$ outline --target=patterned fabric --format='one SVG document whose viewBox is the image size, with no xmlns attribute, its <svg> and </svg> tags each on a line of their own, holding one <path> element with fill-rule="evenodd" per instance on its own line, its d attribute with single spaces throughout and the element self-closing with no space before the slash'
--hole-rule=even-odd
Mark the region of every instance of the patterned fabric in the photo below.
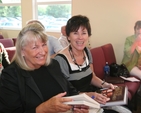
<svg viewBox="0 0 141 113">
<path fill-rule="evenodd" d="M 85 91 L 89 91 L 93 90 L 91 88 L 91 84 L 90 86 L 92 77 L 92 71 L 89 64 L 92 63 L 92 58 L 90 53 L 88 51 L 88 54 L 85 50 L 85 56 L 86 58 L 82 65 L 78 67 L 78 66 L 72 63 L 70 63 L 66 56 L 62 54 L 56 54 L 58 55 L 54 58 L 59 62 L 62 72 L 64 73 L 64 75 L 72 84 L 77 90 L 82 92 Z"/>
<path fill-rule="evenodd" d="M 10 63 L 8 56 L 8 54 L 4 47 L 2 43 L 0 43 L 0 75 L 2 70 L 2 69 L 8 66 Z"/>
<path fill-rule="evenodd" d="M 135 39 L 135 35 L 133 35 L 131 36 L 126 38 L 126 40 L 124 46 L 124 56 L 122 60 L 122 63 L 126 65 L 126 66 L 129 71 L 130 72 L 133 67 L 138 65 L 138 60 L 140 55 L 136 49 L 134 51 L 131 55 L 130 51 L 133 43 L 134 43 Z"/>
</svg>

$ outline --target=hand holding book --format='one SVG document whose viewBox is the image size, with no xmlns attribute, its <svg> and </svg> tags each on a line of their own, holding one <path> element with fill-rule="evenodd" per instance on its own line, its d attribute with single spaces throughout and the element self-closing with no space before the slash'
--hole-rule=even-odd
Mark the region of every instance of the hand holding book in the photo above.
<svg viewBox="0 0 141 113">
<path fill-rule="evenodd" d="M 95 92 L 90 92 L 86 93 L 88 95 L 93 99 L 99 103 L 102 104 L 106 104 L 107 100 L 108 102 L 109 100 L 110 99 L 105 96 L 99 93 Z M 92 96 L 92 94 L 93 94 L 93 95 Z"/>
<path fill-rule="evenodd" d="M 125 86 L 120 86 L 116 87 L 113 91 L 112 89 L 107 89 L 99 90 L 98 92 L 103 95 L 109 98 L 111 99 L 105 103 L 107 104 L 101 104 L 101 106 L 109 106 L 118 105 L 122 105 L 127 104 L 127 92 L 128 94 L 127 87 Z"/>
</svg>

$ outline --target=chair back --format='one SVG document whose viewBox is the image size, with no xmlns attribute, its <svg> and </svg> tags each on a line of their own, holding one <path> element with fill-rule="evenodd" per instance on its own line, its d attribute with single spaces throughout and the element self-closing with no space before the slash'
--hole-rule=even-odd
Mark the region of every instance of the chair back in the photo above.
<svg viewBox="0 0 141 113">
<path fill-rule="evenodd" d="M 4 39 L 3 35 L 0 35 L 0 39 Z"/>
<path fill-rule="evenodd" d="M 12 39 L 6 38 L 8 39 L 0 39 L 0 41 L 4 46 L 5 48 L 9 47 L 13 47 L 14 45 L 14 43 Z"/>
</svg>

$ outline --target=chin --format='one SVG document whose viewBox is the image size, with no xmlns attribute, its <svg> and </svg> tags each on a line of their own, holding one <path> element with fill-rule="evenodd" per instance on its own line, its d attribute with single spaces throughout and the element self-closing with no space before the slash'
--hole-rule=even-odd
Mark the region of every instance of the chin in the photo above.
<svg viewBox="0 0 141 113">
<path fill-rule="evenodd" d="M 43 65 L 47 62 L 45 61 L 37 63 L 42 66 Z"/>
</svg>

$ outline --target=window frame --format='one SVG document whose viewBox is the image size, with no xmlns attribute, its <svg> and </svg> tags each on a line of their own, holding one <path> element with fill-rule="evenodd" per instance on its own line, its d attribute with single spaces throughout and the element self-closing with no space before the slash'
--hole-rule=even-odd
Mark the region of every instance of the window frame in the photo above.
<svg viewBox="0 0 141 113">
<path fill-rule="evenodd" d="M 0 3 L 0 6 L 21 6 L 21 0 L 20 3 Z M 21 28 L 18 27 L 12 27 L 12 28 L 11 27 L 9 28 L 9 27 L 0 27 L 0 29 L 3 29 L 3 30 L 6 29 L 6 30 L 20 30 L 22 28 L 22 25 Z M 21 23 L 22 23 L 22 20 L 21 20 Z M 21 13 L 23 13 L 21 12 Z M 21 14 L 22 15 L 22 14 Z"/>
<path fill-rule="evenodd" d="M 71 10 L 72 8 L 72 0 L 58 0 L 60 1 L 55 0 L 51 1 L 53 0 L 41 2 L 36 0 L 35 11 L 35 18 L 38 19 L 38 5 L 50 5 L 54 4 L 52 5 L 61 4 L 70 4 L 71 6 Z M 48 29 L 45 31 L 50 32 L 60 32 L 61 30 L 61 26 L 60 29 L 56 30 L 57 29 Z M 72 14 L 72 9 L 71 11 L 71 16 Z"/>
</svg>

